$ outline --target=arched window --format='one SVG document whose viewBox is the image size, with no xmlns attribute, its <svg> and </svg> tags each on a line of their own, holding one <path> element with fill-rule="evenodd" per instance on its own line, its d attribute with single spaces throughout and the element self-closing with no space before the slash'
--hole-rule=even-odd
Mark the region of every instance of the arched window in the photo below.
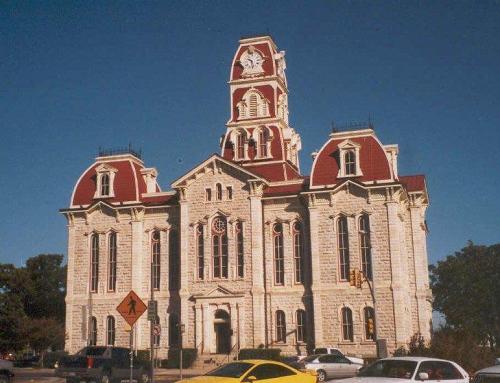
<svg viewBox="0 0 500 383">
<path fill-rule="evenodd" d="M 101 196 L 109 196 L 110 192 L 110 178 L 109 173 L 105 173 L 101 175 Z"/>
<path fill-rule="evenodd" d="M 97 345 L 97 321 L 96 317 L 92 316 L 90 319 L 89 324 L 89 340 L 88 342 L 90 346 L 94 346 Z"/>
<path fill-rule="evenodd" d="M 348 150 L 350 151 L 346 151 L 344 155 L 345 175 L 355 175 L 356 173 L 356 159 L 355 152 L 352 150 Z"/>
<path fill-rule="evenodd" d="M 213 270 L 213 274 L 214 278 L 228 278 L 228 252 L 227 227 L 226 220 L 221 217 L 215 217 L 212 223 L 212 228 Z"/>
<path fill-rule="evenodd" d="M 151 241 L 151 251 L 152 255 L 151 268 L 151 278 L 152 288 L 157 291 L 160 287 L 160 254 L 161 250 L 160 235 L 160 231 L 156 230 L 152 232 Z"/>
<path fill-rule="evenodd" d="M 304 268 L 303 245 L 303 234 L 302 227 L 301 223 L 297 221 L 293 225 L 293 248 L 294 254 L 295 283 L 304 283 Z"/>
<path fill-rule="evenodd" d="M 237 265 L 237 275 L 240 279 L 244 277 L 244 243 L 243 230 L 242 223 L 238 221 L 235 226 L 236 236 L 236 243 Z"/>
<path fill-rule="evenodd" d="M 306 315 L 306 314 L 304 310 L 300 309 L 296 311 L 296 320 L 297 332 L 296 334 L 297 338 L 297 342 L 304 342 L 307 340 Z"/>
<path fill-rule="evenodd" d="M 275 285 L 284 285 L 284 259 L 283 236 L 283 227 L 281 223 L 276 223 L 273 227 L 273 235 L 274 253 L 275 275 Z"/>
<path fill-rule="evenodd" d="M 267 128 L 264 127 L 260 129 L 259 134 L 259 153 L 260 157 L 267 157 L 268 155 L 267 145 L 268 139 L 268 132 Z"/>
<path fill-rule="evenodd" d="M 203 225 L 199 224 L 196 228 L 196 238 L 197 260 L 197 273 L 198 279 L 203 280 L 204 278 L 204 230 Z"/>
<path fill-rule="evenodd" d="M 169 340 L 169 347 L 178 347 L 180 342 L 179 341 L 179 331 L 180 333 L 179 325 L 179 320 L 177 314 L 173 313 L 172 312 L 169 316 L 169 326 L 168 331 L 169 337 L 168 342 Z"/>
<path fill-rule="evenodd" d="M 352 342 L 354 340 L 353 333 L 353 324 L 352 313 L 351 309 L 347 307 L 343 307 L 341 311 L 342 317 L 342 334 L 343 340 Z"/>
<path fill-rule="evenodd" d="M 371 251 L 370 228 L 369 217 L 367 214 L 363 214 L 360 218 L 359 222 L 360 246 L 361 251 L 362 271 L 364 275 L 367 279 L 372 280 L 372 262 Z"/>
<path fill-rule="evenodd" d="M 161 335 L 159 335 L 153 334 L 153 346 L 155 347 L 159 347 L 160 345 L 160 339 Z M 158 325 L 160 324 L 160 320 L 159 316 L 156 316 L 154 321 L 153 321 L 152 325 Z"/>
<path fill-rule="evenodd" d="M 216 186 L 216 200 L 221 201 L 222 199 L 222 185 L 219 183 L 217 183 Z"/>
<path fill-rule="evenodd" d="M 365 307 L 364 310 L 365 333 L 365 338 L 368 340 L 374 340 L 375 338 L 375 313 L 373 308 L 371 307 Z"/>
<path fill-rule="evenodd" d="M 115 291 L 116 287 L 117 263 L 117 235 L 114 231 L 109 234 L 108 253 L 108 291 Z"/>
<path fill-rule="evenodd" d="M 349 277 L 350 266 L 349 261 L 349 248 L 348 233 L 347 216 L 340 216 L 337 222 L 337 231 L 338 243 L 339 257 L 340 279 L 343 280 L 347 280 Z"/>
<path fill-rule="evenodd" d="M 169 235 L 169 290 L 178 290 L 179 288 L 180 265 L 179 262 L 179 253 L 178 251 L 179 247 L 179 243 L 178 234 L 176 230 L 170 230 Z"/>
<path fill-rule="evenodd" d="M 254 117 L 258 116 L 258 97 L 256 93 L 252 93 L 249 97 L 249 115 L 250 117 Z"/>
<path fill-rule="evenodd" d="M 107 329 L 106 344 L 109 346 L 114 346 L 115 342 L 115 318 L 112 316 L 108 316 L 106 322 Z"/>
<path fill-rule="evenodd" d="M 276 312 L 276 342 L 286 343 L 286 325 L 285 314 L 283 311 L 279 310 L 277 311 Z"/>
<path fill-rule="evenodd" d="M 93 233 L 91 237 L 91 269 L 90 288 L 91 292 L 97 292 L 98 288 L 99 268 L 99 237 L 97 233 Z"/>
<path fill-rule="evenodd" d="M 237 160 L 241 160 L 245 159 L 245 149 L 246 135 L 244 131 L 241 131 L 237 136 L 236 140 L 237 140 L 236 146 L 237 146 L 236 150 Z"/>
</svg>

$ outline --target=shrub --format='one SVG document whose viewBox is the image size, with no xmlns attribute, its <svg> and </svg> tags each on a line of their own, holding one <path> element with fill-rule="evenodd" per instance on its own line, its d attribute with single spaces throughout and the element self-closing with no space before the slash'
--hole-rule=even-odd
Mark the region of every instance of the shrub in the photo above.
<svg viewBox="0 0 500 383">
<path fill-rule="evenodd" d="M 183 348 L 182 351 L 183 362 L 182 365 L 183 368 L 189 368 L 197 358 L 197 349 L 193 348 Z M 167 368 L 179 368 L 180 364 L 180 349 L 174 348 L 168 350 L 168 355 Z"/>
<path fill-rule="evenodd" d="M 274 360 L 279 361 L 280 357 L 281 349 L 265 348 L 251 348 L 253 349 L 247 348 L 249 349 L 241 349 L 239 353 L 238 360 L 251 359 L 257 359 Z"/>
</svg>

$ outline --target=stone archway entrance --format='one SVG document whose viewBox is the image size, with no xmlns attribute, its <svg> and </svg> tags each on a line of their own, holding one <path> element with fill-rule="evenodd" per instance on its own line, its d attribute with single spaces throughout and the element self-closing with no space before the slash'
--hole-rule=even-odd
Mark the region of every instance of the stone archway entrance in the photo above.
<svg viewBox="0 0 500 383">
<path fill-rule="evenodd" d="M 214 319 L 214 329 L 216 341 L 216 354 L 229 354 L 231 350 L 231 322 L 229 313 L 224 310 L 220 309 L 215 312 Z"/>
</svg>

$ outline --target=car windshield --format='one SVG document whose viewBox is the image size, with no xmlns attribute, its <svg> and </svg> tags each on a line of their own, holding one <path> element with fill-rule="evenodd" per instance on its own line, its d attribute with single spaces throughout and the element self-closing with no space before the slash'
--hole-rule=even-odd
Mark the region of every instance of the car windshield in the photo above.
<svg viewBox="0 0 500 383">
<path fill-rule="evenodd" d="M 87 347 L 85 348 L 84 348 L 77 353 L 77 355 L 82 356 L 99 356 L 103 355 L 107 348 L 105 347 Z"/>
<path fill-rule="evenodd" d="M 316 354 L 313 355 L 311 355 L 306 357 L 301 360 L 302 361 L 307 362 L 311 362 L 318 358 L 320 356 Z"/>
<path fill-rule="evenodd" d="M 254 364 L 243 362 L 236 362 L 234 363 L 229 363 L 218 368 L 205 374 L 207 376 L 212 376 L 232 378 L 239 378 L 249 370 Z"/>
<path fill-rule="evenodd" d="M 411 379 L 417 366 L 417 362 L 413 361 L 403 360 L 381 360 L 363 369 L 359 372 L 358 376 L 363 377 L 381 377 L 388 378 Z"/>
<path fill-rule="evenodd" d="M 328 353 L 327 348 L 317 348 L 314 350 L 315 354 L 324 354 Z"/>
</svg>

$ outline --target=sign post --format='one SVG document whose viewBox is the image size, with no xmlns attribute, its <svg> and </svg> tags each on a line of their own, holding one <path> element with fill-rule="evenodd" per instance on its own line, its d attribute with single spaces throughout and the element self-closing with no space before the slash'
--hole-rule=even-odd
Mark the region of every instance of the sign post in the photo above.
<svg viewBox="0 0 500 383">
<path fill-rule="evenodd" d="M 117 307 L 117 310 L 131 327 L 130 334 L 130 378 L 129 382 L 132 383 L 133 377 L 133 345 L 134 325 L 141 315 L 145 312 L 147 308 L 143 301 L 141 300 L 135 292 L 131 290 L 123 300 Z"/>
</svg>

